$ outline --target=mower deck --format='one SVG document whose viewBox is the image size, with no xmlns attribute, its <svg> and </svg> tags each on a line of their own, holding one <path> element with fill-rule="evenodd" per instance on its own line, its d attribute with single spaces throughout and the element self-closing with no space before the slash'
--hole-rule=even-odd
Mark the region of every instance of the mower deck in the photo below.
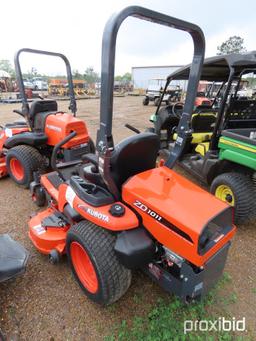
<svg viewBox="0 0 256 341">
<path fill-rule="evenodd" d="M 29 254 L 24 247 L 17 242 L 12 239 L 8 234 L 0 235 L 0 282 L 4 281 L 22 274 L 25 270 Z"/>
</svg>

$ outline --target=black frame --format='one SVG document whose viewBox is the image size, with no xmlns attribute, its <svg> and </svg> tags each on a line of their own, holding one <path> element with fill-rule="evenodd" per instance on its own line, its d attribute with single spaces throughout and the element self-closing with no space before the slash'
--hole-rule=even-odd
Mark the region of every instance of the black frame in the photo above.
<svg viewBox="0 0 256 341">
<path fill-rule="evenodd" d="M 77 107 L 76 102 L 73 84 L 73 80 L 71 68 L 69 61 L 66 56 L 60 53 L 46 51 L 27 48 L 22 48 L 15 53 L 14 61 L 17 81 L 22 100 L 22 115 L 27 118 L 28 116 L 29 110 L 29 106 L 26 95 L 23 81 L 22 72 L 20 64 L 20 54 L 26 52 L 24 53 L 29 53 L 36 54 L 52 56 L 61 58 L 64 62 L 66 67 L 68 84 L 69 84 L 69 90 L 70 104 L 69 108 L 75 117 L 76 115 Z M 28 118 L 27 121 L 29 122 Z"/>
<path fill-rule="evenodd" d="M 222 55 L 208 58 L 204 61 L 200 80 L 214 81 L 223 82 L 218 92 L 220 92 L 224 85 L 226 84 L 226 88 L 219 108 L 213 133 L 211 138 L 209 150 L 214 151 L 218 149 L 218 139 L 223 128 L 223 123 L 225 119 L 225 106 L 229 91 L 235 77 L 241 77 L 241 74 L 248 70 L 256 70 L 256 50 L 245 54 L 240 54 L 236 53 L 227 55 Z M 162 94 L 161 99 L 155 114 L 157 115 L 166 89 L 172 80 L 183 80 L 187 79 L 191 71 L 192 63 L 175 71 L 167 77 L 165 88 Z M 183 156 L 181 152 L 180 157 Z M 188 89 L 190 89 L 188 84 Z"/>
<path fill-rule="evenodd" d="M 139 19 L 148 21 L 187 32 L 191 35 L 194 45 L 194 52 L 189 77 L 188 86 L 191 91 L 187 94 L 182 116 L 178 128 L 178 138 L 174 149 L 167 161 L 165 165 L 172 168 L 184 149 L 188 137 L 192 134 L 189 125 L 201 73 L 205 50 L 205 40 L 203 32 L 197 25 L 157 12 L 138 6 L 131 6 L 124 9 L 118 13 L 111 16 L 105 26 L 102 42 L 101 81 L 100 121 L 100 127 L 97 134 L 97 143 L 96 147 L 99 155 L 105 157 L 101 160 L 106 162 L 110 152 L 114 147 L 112 132 L 113 106 L 113 91 L 114 81 L 115 59 L 117 33 L 123 21 L 129 16 L 133 16 Z M 102 164 L 103 172 L 105 168 Z"/>
</svg>

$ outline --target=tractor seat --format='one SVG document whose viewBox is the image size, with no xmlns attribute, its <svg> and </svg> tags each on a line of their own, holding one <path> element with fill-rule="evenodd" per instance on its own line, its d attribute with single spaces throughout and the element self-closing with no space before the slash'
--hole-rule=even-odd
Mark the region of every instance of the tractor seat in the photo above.
<svg viewBox="0 0 256 341">
<path fill-rule="evenodd" d="M 206 113 L 196 113 L 192 115 L 191 126 L 193 130 L 191 144 L 196 144 L 208 141 L 211 139 L 212 134 L 214 127 L 214 126 L 216 119 L 216 113 L 212 112 L 208 112 Z M 177 140 L 177 135 L 176 132 L 173 136 L 173 140 Z"/>
<path fill-rule="evenodd" d="M 53 100 L 42 100 L 38 101 L 33 101 L 30 107 L 29 114 L 29 118 L 33 120 L 36 114 L 40 113 L 57 111 L 58 109 L 57 102 Z"/>
<path fill-rule="evenodd" d="M 110 161 L 111 175 L 115 183 L 119 190 L 121 190 L 122 184 L 130 177 L 137 174 L 150 169 L 155 168 L 159 149 L 160 147 L 160 141 L 158 135 L 151 133 L 147 132 L 134 135 L 125 139 L 116 145 L 111 157 Z M 102 179 L 99 180 L 99 174 L 92 171 L 88 171 L 88 166 L 84 166 L 84 177 L 89 180 L 97 184 L 102 185 Z M 84 157 L 86 160 L 86 155 Z M 100 181 L 101 183 L 97 183 Z"/>
<path fill-rule="evenodd" d="M 58 109 L 57 102 L 53 100 L 42 100 L 38 101 L 33 101 L 30 107 L 29 114 L 29 119 L 30 119 L 35 130 L 43 131 L 44 129 L 45 122 L 48 115 L 52 113 L 56 113 Z M 41 115 L 36 115 L 39 114 Z"/>
<path fill-rule="evenodd" d="M 111 166 L 111 174 L 118 188 L 121 189 L 122 184 L 130 177 L 150 169 L 155 168 L 159 149 L 160 147 L 160 141 L 158 135 L 151 133 L 141 133 L 127 138 L 120 142 L 115 148 L 111 156 L 110 164 Z"/>
<path fill-rule="evenodd" d="M 210 112 L 212 113 L 196 113 L 192 115 L 191 126 L 194 132 L 194 133 L 211 132 L 213 131 L 215 122 L 216 120 L 216 113 Z"/>
</svg>

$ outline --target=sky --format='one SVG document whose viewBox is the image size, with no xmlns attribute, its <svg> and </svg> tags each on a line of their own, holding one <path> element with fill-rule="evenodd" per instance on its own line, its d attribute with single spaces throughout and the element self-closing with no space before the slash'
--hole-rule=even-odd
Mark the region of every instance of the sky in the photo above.
<svg viewBox="0 0 256 341">
<path fill-rule="evenodd" d="M 256 11 L 256 0 L 250 0 L 203 0 L 138 0 L 134 1 L 122 0 L 45 0 L 41 1 L 29 0 L 2 0 L 1 5 L 1 44 L 0 59 L 8 59 L 12 61 L 15 52 L 20 48 L 26 47 L 64 53 L 70 61 L 72 69 L 83 73 L 87 67 L 92 67 L 100 74 L 101 62 L 101 50 L 102 36 L 105 24 L 111 14 L 131 5 L 138 5 L 197 24 L 203 30 L 206 40 L 206 57 L 216 55 L 218 45 L 233 35 L 238 35 L 244 38 L 244 44 L 247 50 L 256 50 L 256 44 L 254 36 L 256 31 L 255 15 Z M 131 71 L 131 66 L 168 65 L 180 65 L 190 63 L 192 58 L 193 48 L 192 41 L 189 34 L 155 24 L 135 18 L 128 18 L 123 22 L 118 33 L 115 71 L 118 75 Z M 39 58 L 33 55 L 27 55 L 23 54 L 21 58 L 22 68 L 24 72 L 34 67 L 41 73 L 56 74 L 64 72 L 64 67 L 61 61 L 49 57 Z"/>
</svg>

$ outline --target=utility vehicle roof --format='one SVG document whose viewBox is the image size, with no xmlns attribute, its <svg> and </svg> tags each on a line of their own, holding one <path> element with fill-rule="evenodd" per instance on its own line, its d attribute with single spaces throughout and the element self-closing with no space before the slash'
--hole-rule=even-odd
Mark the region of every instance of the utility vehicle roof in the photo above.
<svg viewBox="0 0 256 341">
<path fill-rule="evenodd" d="M 233 54 L 223 55 L 207 58 L 204 60 L 202 72 L 200 80 L 215 81 L 227 81 L 230 73 L 230 68 L 233 67 L 235 68 L 235 74 L 239 75 L 241 71 L 246 68 L 251 69 L 256 68 L 256 51 L 252 51 L 244 54 L 239 54 L 235 53 Z M 191 63 L 190 65 L 185 66 L 170 74 L 167 78 L 167 80 L 173 79 L 176 80 L 188 80 Z"/>
</svg>

